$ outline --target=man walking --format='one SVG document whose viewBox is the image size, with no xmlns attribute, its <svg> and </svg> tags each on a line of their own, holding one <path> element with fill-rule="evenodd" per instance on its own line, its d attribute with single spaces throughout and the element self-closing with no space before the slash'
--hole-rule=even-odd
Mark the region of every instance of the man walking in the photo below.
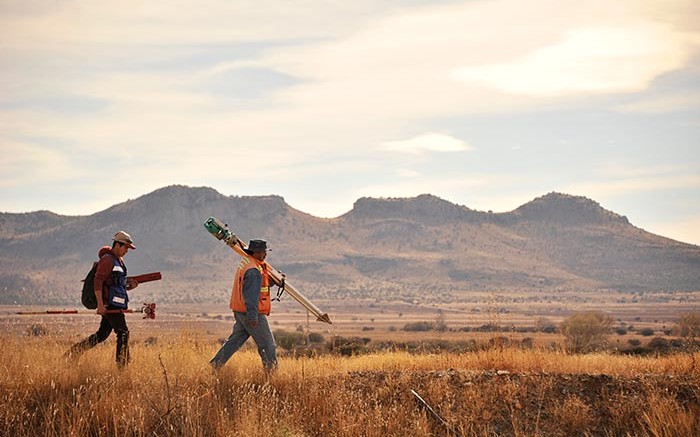
<svg viewBox="0 0 700 437">
<path fill-rule="evenodd" d="M 233 287 L 229 305 L 234 314 L 235 322 L 233 328 L 233 332 L 210 362 L 211 366 L 217 369 L 223 366 L 237 350 L 241 348 L 251 335 L 256 344 L 265 369 L 269 371 L 273 370 L 277 367 L 276 345 L 266 317 L 270 312 L 271 303 L 270 298 L 269 279 L 265 260 L 267 253 L 267 241 L 253 238 L 245 251 L 248 256 L 242 258 L 234 277 Z"/>
<path fill-rule="evenodd" d="M 94 290 L 97 302 L 97 313 L 102 315 L 100 326 L 94 334 L 72 346 L 68 353 L 69 356 L 75 356 L 107 339 L 113 329 L 117 337 L 116 354 L 116 360 L 118 367 L 123 368 L 129 361 L 129 349 L 128 345 L 129 333 L 124 313 L 121 311 L 128 309 L 128 291 L 138 286 L 137 282 L 127 278 L 127 269 L 123 259 L 129 249 L 135 249 L 131 236 L 122 230 L 114 234 L 112 247 L 106 246 L 102 247 L 98 253 L 99 259 L 94 280 Z"/>
</svg>

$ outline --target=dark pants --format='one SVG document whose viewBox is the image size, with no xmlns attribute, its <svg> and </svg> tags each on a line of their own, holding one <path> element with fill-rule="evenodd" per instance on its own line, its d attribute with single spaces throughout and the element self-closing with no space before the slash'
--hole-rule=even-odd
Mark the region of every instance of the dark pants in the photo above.
<svg viewBox="0 0 700 437">
<path fill-rule="evenodd" d="M 100 343 L 107 339 L 114 329 L 117 338 L 116 353 L 116 361 L 118 366 L 122 367 L 128 364 L 130 358 L 128 344 L 129 332 L 123 312 L 115 314 L 106 314 L 102 316 L 101 322 L 99 328 L 96 332 L 85 339 L 73 345 L 69 351 L 70 356 L 78 355 Z"/>
</svg>

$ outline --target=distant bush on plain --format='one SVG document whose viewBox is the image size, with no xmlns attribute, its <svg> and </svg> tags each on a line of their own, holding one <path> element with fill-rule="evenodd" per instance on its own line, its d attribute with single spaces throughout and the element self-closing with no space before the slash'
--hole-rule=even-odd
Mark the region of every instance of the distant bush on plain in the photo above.
<svg viewBox="0 0 700 437">
<path fill-rule="evenodd" d="M 564 337 L 567 351 L 574 353 L 584 353 L 600 349 L 604 346 L 605 340 L 605 336 L 610 333 L 611 327 L 614 321 L 613 317 L 598 311 L 588 311 L 584 312 L 575 312 L 562 322 L 561 327 L 561 331 Z"/>
<path fill-rule="evenodd" d="M 433 322 L 423 321 L 419 321 L 417 322 L 413 322 L 405 324 L 403 328 L 404 331 L 413 332 L 422 332 L 431 331 L 435 329 L 435 325 Z"/>
</svg>

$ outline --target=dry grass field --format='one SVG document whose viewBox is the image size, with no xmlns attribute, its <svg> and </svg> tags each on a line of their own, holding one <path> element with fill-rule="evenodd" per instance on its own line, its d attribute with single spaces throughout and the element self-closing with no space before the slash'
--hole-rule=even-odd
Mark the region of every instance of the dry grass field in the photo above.
<svg viewBox="0 0 700 437">
<path fill-rule="evenodd" d="M 556 303 L 528 314 L 529 303 L 511 303 L 505 312 L 485 294 L 481 302 L 443 308 L 378 302 L 318 303 L 330 312 L 335 323 L 331 326 L 309 320 L 289 299 L 276 307 L 270 319 L 274 330 L 301 334 L 318 333 L 326 345 L 338 338 L 361 338 L 370 345 L 388 342 L 437 345 L 472 341 L 477 348 L 437 349 L 364 349 L 360 355 L 345 356 L 337 349 L 290 351 L 280 348 L 279 370 L 266 376 L 251 342 L 217 373 L 207 363 L 231 328 L 230 314 L 218 305 L 161 307 L 155 320 L 141 320 L 139 315 L 128 316 L 132 342 L 132 362 L 126 370 L 118 371 L 114 362 L 114 337 L 77 358 L 66 359 L 62 356 L 71 344 L 94 331 L 100 321 L 94 314 L 15 316 L 16 307 L 0 307 L 0 402 L 0 435 L 15 436 L 167 436 L 697 436 L 700 429 L 700 353 L 679 352 L 663 355 L 630 356 L 613 352 L 631 339 L 650 341 L 638 333 L 641 326 L 665 338 L 680 312 L 688 308 L 683 301 L 637 303 L 636 312 L 628 312 L 632 303 L 608 301 L 606 307 L 618 326 L 636 325 L 635 332 L 608 335 L 608 352 L 580 355 L 562 353 L 562 334 L 522 330 L 544 320 L 557 326 L 568 313 Z M 447 331 L 410 332 L 403 329 L 406 323 L 434 321 L 443 316 Z M 410 390 L 418 392 L 449 425 L 444 426 L 418 404 Z M 474 329 L 487 323 L 513 328 L 504 332 L 485 332 Z M 591 296 L 590 309 L 603 305 Z"/>
<path fill-rule="evenodd" d="M 374 353 L 347 357 L 331 354 L 310 357 L 282 355 L 277 372 L 266 376 L 258 357 L 250 344 L 217 373 L 206 364 L 218 347 L 206 332 L 229 326 L 229 322 L 193 321 L 141 321 L 132 316 L 132 362 L 126 370 L 118 371 L 114 362 L 114 338 L 77 358 L 65 359 L 62 353 L 83 333 L 91 333 L 98 321 L 93 316 L 75 316 L 68 322 L 39 316 L 49 334 L 29 337 L 20 331 L 26 320 L 6 316 L 0 343 L 1 358 L 0 373 L 0 436 L 148 436 L 448 436 L 693 436 L 700 427 L 700 354 L 685 353 L 658 357 L 641 357 L 606 354 L 569 355 L 543 349 L 494 348 L 462 353 L 414 354 L 403 352 Z M 420 407 L 411 393 L 414 389 L 448 422 L 448 429 Z"/>
</svg>

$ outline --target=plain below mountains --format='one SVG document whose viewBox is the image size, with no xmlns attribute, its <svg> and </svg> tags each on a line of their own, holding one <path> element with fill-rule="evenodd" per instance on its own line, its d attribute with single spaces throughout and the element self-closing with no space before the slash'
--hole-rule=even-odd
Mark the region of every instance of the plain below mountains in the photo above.
<svg viewBox="0 0 700 437">
<path fill-rule="evenodd" d="M 208 234 L 201 224 L 212 215 L 222 220 L 245 241 L 254 236 L 267 239 L 272 250 L 267 259 L 310 297 L 370 298 L 382 300 L 414 300 L 423 296 L 437 297 L 478 290 L 541 292 L 607 290 L 613 291 L 700 290 L 700 248 L 647 232 L 630 224 L 626 217 L 604 209 L 592 199 L 551 192 L 507 213 L 475 211 L 428 194 L 410 198 L 360 198 L 349 212 L 334 219 L 318 218 L 292 208 L 279 196 L 226 196 L 208 187 L 169 186 L 88 216 L 63 216 L 46 211 L 0 214 L 0 303 L 42 304 L 77 303 L 80 283 L 102 245 L 109 244 L 112 235 L 121 228 L 132 235 L 138 248 L 126 256 L 130 274 L 162 271 L 163 281 L 145 286 L 163 302 L 219 302 L 228 292 L 238 255 Z"/>
</svg>

